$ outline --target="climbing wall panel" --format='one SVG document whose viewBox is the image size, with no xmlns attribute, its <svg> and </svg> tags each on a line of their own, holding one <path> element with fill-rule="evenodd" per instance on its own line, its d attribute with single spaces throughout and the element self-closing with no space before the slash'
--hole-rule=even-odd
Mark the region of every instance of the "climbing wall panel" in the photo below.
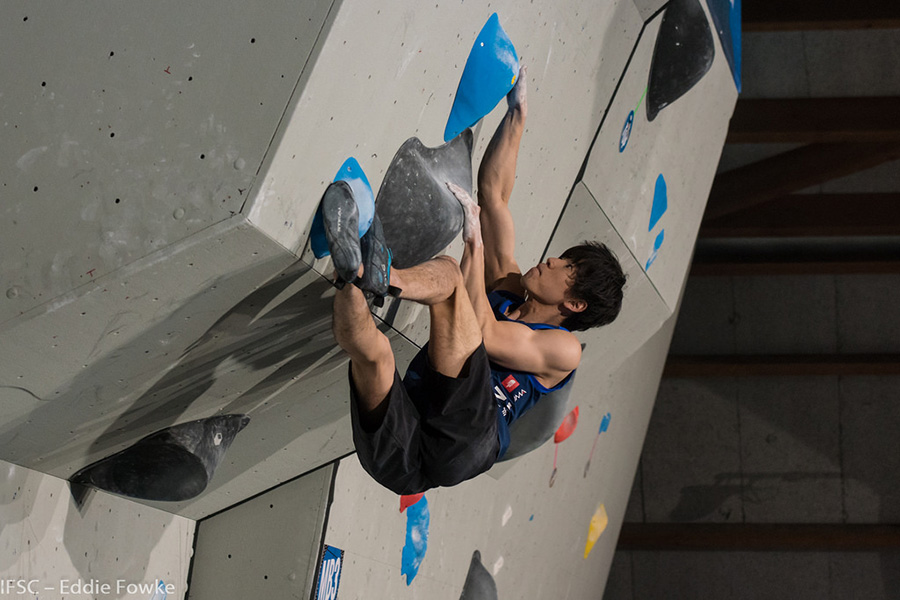
<svg viewBox="0 0 900 600">
<path fill-rule="evenodd" d="M 195 523 L 188 519 L 136 504 L 109 494 L 97 494 L 81 507 L 73 501 L 66 481 L 0 460 L 0 549 L 0 577 L 4 582 L 3 597 L 19 598 L 184 598 L 193 546 Z M 154 596 L 161 583 L 163 592 Z"/>
<path fill-rule="evenodd" d="M 212 516 L 197 523 L 196 555 L 191 574 L 189 600 L 248 597 L 289 598 L 309 598 L 319 555 L 319 548 L 332 481 L 334 467 L 329 465 L 249 500 L 227 511 Z"/>
<path fill-rule="evenodd" d="M 648 78 L 663 14 L 648 23 L 591 152 L 584 176 L 584 182 L 651 280 L 670 310 L 674 310 L 692 255 L 694 243 L 737 96 L 733 83 L 729 85 L 731 74 L 717 37 L 712 33 L 716 46 L 715 60 L 706 75 L 682 96 L 661 110 L 653 121 L 648 120 Z"/>
<path fill-rule="evenodd" d="M 502 26 L 516 46 L 521 64 L 528 65 L 529 123 L 519 160 L 519 177 L 512 206 L 520 230 L 522 263 L 537 261 L 572 186 L 642 24 L 631 0 L 588 4 L 571 1 L 541 6 L 505 1 L 487 4 L 436 4 L 412 9 L 400 3 L 378 4 L 349 0 L 342 2 L 310 76 L 292 108 L 292 114 L 263 170 L 263 180 L 251 199 L 250 220 L 284 247 L 303 253 L 315 208 L 327 183 L 347 156 L 356 156 L 376 191 L 396 150 L 408 138 L 417 135 L 426 146 L 439 146 L 467 54 L 484 22 L 496 10 Z M 503 101 L 483 122 L 476 140 L 475 166 L 506 107 Z"/>
<path fill-rule="evenodd" d="M 128 3 L 103 1 L 89 11 L 70 3 L 37 4 L 16 0 L 4 2 L 0 53 L 13 58 L 0 64 L 0 127 L 4 141 L 0 153 L 0 187 L 4 195 L 4 218 L 0 220 L 2 294 L 0 324 L 150 254 L 164 259 L 166 248 L 212 225 L 229 219 L 242 210 L 293 91 L 326 22 L 332 0 L 277 1 L 260 10 L 249 4 L 232 3 L 226 11 L 215 1 Z"/>
</svg>

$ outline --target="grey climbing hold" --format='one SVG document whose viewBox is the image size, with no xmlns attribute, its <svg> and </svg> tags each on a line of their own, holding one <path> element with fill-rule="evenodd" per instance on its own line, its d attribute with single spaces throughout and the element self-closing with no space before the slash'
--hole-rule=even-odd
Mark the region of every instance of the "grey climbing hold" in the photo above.
<svg viewBox="0 0 900 600">
<path fill-rule="evenodd" d="M 211 417 L 169 427 L 144 437 L 132 446 L 83 468 L 69 479 L 74 484 L 91 486 L 113 493 L 138 499 L 162 501 L 182 501 L 196 497 L 204 490 L 235 437 L 251 420 L 247 415 L 233 414 Z"/>
</svg>

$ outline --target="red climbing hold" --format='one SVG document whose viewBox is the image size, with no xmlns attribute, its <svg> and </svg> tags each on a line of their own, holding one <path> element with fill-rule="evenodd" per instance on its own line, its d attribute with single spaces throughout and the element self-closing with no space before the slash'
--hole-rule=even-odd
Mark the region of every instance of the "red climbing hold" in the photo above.
<svg viewBox="0 0 900 600">
<path fill-rule="evenodd" d="M 579 410 L 577 405 L 565 418 L 557 430 L 554 436 L 554 440 L 557 444 L 568 438 L 574 431 L 577 425 Z"/>
<path fill-rule="evenodd" d="M 415 504 L 424 496 L 424 493 L 418 493 L 420 494 L 406 495 L 401 495 L 400 500 L 400 512 L 402 513 L 406 508 Z"/>
</svg>

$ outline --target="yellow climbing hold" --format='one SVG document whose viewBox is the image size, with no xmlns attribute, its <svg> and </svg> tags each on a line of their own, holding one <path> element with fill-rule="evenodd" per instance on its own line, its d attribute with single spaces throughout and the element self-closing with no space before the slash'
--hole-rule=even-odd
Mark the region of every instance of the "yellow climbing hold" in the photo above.
<svg viewBox="0 0 900 600">
<path fill-rule="evenodd" d="M 590 522 L 588 535 L 583 558 L 587 558 L 594 545 L 608 525 L 608 516 L 604 504 L 600 504 L 597 509 Z"/>
</svg>

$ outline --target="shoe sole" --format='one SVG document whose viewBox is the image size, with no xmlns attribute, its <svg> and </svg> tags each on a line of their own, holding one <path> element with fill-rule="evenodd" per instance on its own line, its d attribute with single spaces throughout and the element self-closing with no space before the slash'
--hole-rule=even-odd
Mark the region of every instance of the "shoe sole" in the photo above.
<svg viewBox="0 0 900 600">
<path fill-rule="evenodd" d="M 325 234 L 334 266 L 340 278 L 347 282 L 351 282 L 357 279 L 357 274 L 362 258 L 358 228 L 358 209 L 350 187 L 345 181 L 338 181 L 329 185 L 322 199 L 322 215 Z"/>
<path fill-rule="evenodd" d="M 392 258 L 390 250 L 385 243 L 382 226 L 376 214 L 369 229 L 363 237 L 360 243 L 363 258 L 364 270 L 362 278 L 356 283 L 360 289 L 381 297 L 385 296 L 389 291 L 391 262 Z"/>
</svg>

